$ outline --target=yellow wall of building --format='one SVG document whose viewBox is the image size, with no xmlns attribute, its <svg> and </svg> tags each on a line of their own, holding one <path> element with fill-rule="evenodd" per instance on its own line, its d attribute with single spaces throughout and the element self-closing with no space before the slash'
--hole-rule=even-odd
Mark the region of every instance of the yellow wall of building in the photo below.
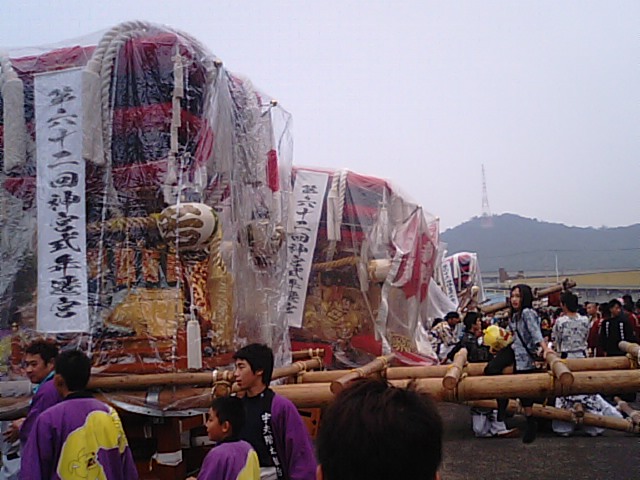
<svg viewBox="0 0 640 480">
<path fill-rule="evenodd" d="M 640 270 L 616 272 L 604 272 L 563 276 L 559 277 L 561 281 L 567 277 L 576 282 L 578 287 L 597 286 L 620 287 L 640 288 Z M 524 283 L 535 285 L 547 285 L 556 283 L 555 278 L 549 277 L 532 277 L 523 279 Z M 512 280 L 513 284 L 518 281 Z"/>
</svg>

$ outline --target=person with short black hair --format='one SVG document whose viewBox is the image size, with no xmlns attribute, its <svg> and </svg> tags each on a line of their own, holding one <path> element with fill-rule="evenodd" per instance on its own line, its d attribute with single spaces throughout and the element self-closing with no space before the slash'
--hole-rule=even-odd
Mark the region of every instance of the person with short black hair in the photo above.
<svg viewBox="0 0 640 480">
<path fill-rule="evenodd" d="M 137 479 L 138 475 L 119 416 L 113 408 L 93 398 L 91 394 L 85 391 L 90 377 L 91 367 L 90 359 L 83 353 L 77 350 L 62 352 L 56 359 L 53 382 L 64 400 L 46 410 L 37 418 L 25 447 L 21 467 L 23 480 L 43 480 L 65 478 L 101 478 L 108 480 Z"/>
<path fill-rule="evenodd" d="M 561 306 L 563 313 L 557 320 L 553 327 L 552 334 L 552 339 L 554 343 L 554 350 L 560 354 L 562 358 L 582 358 L 586 357 L 587 341 L 589 330 L 589 321 L 587 317 L 581 315 L 577 312 L 578 308 L 578 299 L 576 295 L 569 291 L 564 291 L 561 295 Z"/>
<path fill-rule="evenodd" d="M 207 454 L 198 475 L 197 480 L 260 480 L 260 470 L 258 458 L 256 453 L 249 443 L 239 438 L 239 433 L 245 425 L 245 413 L 243 404 L 241 399 L 237 397 L 220 397 L 213 400 L 210 407 L 206 423 L 207 433 L 210 440 L 216 442 L 216 446 Z M 194 476 L 187 480 L 196 480 Z"/>
<path fill-rule="evenodd" d="M 554 347 L 563 359 L 570 358 L 585 358 L 587 354 L 587 343 L 589 332 L 589 320 L 577 312 L 578 308 L 577 296 L 569 291 L 564 291 L 561 296 L 561 306 L 563 313 L 554 326 L 552 337 L 554 341 Z M 595 394 L 588 395 L 582 394 L 563 397 L 557 397 L 555 401 L 555 407 L 561 409 L 572 410 L 577 403 L 581 404 L 586 412 L 602 416 L 610 416 L 621 418 L 621 414 L 618 412 L 599 395 Z M 552 430 L 560 436 L 569 436 L 580 427 L 574 423 L 552 420 Z M 589 436 L 601 435 L 605 429 L 599 427 L 586 425 L 581 428 Z"/>
<path fill-rule="evenodd" d="M 627 298 L 624 301 L 622 305 L 624 315 L 631 326 L 637 339 L 640 338 L 640 319 L 634 312 L 635 308 L 632 300 L 630 295 L 626 295 Z"/>
<path fill-rule="evenodd" d="M 443 423 L 434 401 L 429 397 L 410 388 L 406 389 L 396 388 L 381 380 L 361 379 L 339 393 L 324 414 L 317 440 L 318 459 L 317 480 L 371 480 L 416 479 L 430 480 L 439 478 L 438 470 L 442 459 Z"/>
<path fill-rule="evenodd" d="M 637 341 L 632 327 L 622 313 L 622 303 L 617 299 L 613 299 L 608 302 L 611 317 L 603 321 L 600 330 L 600 345 L 607 356 L 624 356 L 627 354 L 621 350 L 618 345 L 620 341 L 625 341 L 634 343 Z"/>
<path fill-rule="evenodd" d="M 273 352 L 268 346 L 260 344 L 250 344 L 240 349 L 234 354 L 235 364 L 234 378 L 239 388 L 244 394 L 242 399 L 246 414 L 246 423 L 240 434 L 240 438 L 250 443 L 257 452 L 260 463 L 262 480 L 314 480 L 316 465 L 312 444 L 307 430 L 296 408 L 291 401 L 275 393 L 269 387 L 272 376 L 274 363 Z"/>
<path fill-rule="evenodd" d="M 455 347 L 459 340 L 455 333 L 456 326 L 460 323 L 460 314 L 457 312 L 448 312 L 445 316 L 444 321 L 440 322 L 430 330 L 432 347 L 437 356 L 439 361 L 445 362 L 450 351 Z"/>
<path fill-rule="evenodd" d="M 10 450 L 3 458 L 3 474 L 7 474 L 6 469 L 15 462 L 15 474 L 5 476 L 9 479 L 13 478 L 12 475 L 18 475 L 20 463 L 20 450 L 24 449 L 34 424 L 39 415 L 48 408 L 60 402 L 62 398 L 52 382 L 55 372 L 55 361 L 58 354 L 58 347 L 54 341 L 41 338 L 32 341 L 25 349 L 24 363 L 26 376 L 33 385 L 33 396 L 26 411 L 20 414 L 25 416 L 13 421 L 4 434 L 4 442 L 13 443 L 19 438 L 19 448 Z"/>
</svg>

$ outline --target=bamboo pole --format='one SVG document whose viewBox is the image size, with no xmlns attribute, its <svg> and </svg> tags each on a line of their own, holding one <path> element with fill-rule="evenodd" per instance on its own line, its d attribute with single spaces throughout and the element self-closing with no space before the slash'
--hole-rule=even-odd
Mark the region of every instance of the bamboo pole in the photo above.
<svg viewBox="0 0 640 480">
<path fill-rule="evenodd" d="M 582 412 L 562 409 L 534 404 L 532 408 L 532 414 L 536 417 L 562 421 L 570 423 L 579 424 L 633 433 L 640 433 L 640 428 L 628 420 L 615 417 L 605 416 L 598 415 L 586 412 L 582 408 Z M 488 408 L 497 408 L 495 400 L 481 400 L 480 401 L 464 402 L 470 406 Z M 515 402 L 509 402 L 508 410 L 514 413 L 523 413 L 523 409 Z"/>
<path fill-rule="evenodd" d="M 632 366 L 628 357 L 607 357 L 568 359 L 564 361 L 572 372 L 585 371 L 620 370 L 628 369 Z M 385 370 L 385 377 L 389 380 L 393 380 L 417 378 L 442 378 L 448 370 L 449 366 L 445 365 L 437 365 L 435 366 L 390 367 Z M 335 370 L 331 371 L 305 371 L 298 378 L 299 383 L 324 383 L 333 381 L 349 372 L 348 370 Z M 483 375 L 487 363 L 468 363 L 464 368 L 464 373 L 468 376 L 476 376 Z M 513 367 L 508 367 L 503 370 L 503 374 L 513 374 Z"/>
<path fill-rule="evenodd" d="M 616 396 L 614 398 L 615 402 L 616 400 L 618 410 L 624 413 L 630 418 L 634 425 L 640 426 L 640 411 L 634 410 L 627 402 Z"/>
<path fill-rule="evenodd" d="M 442 382 L 444 388 L 451 390 L 457 386 L 462 375 L 464 366 L 467 362 L 467 355 L 468 353 L 466 348 L 461 348 L 455 355 L 452 364 L 447 366 L 447 371 L 444 376 Z"/>
<path fill-rule="evenodd" d="M 535 373 L 523 375 L 469 376 L 462 378 L 456 390 L 448 390 L 443 387 L 441 378 L 428 378 L 393 380 L 389 383 L 402 388 L 412 382 L 417 390 L 430 395 L 437 401 L 450 401 L 454 402 L 492 398 L 515 398 L 519 397 L 536 398 L 582 394 L 600 393 L 604 394 L 634 392 L 640 390 L 640 370 L 623 370 L 622 371 L 582 372 L 574 372 L 574 382 L 570 387 L 565 387 L 554 379 L 549 373 Z M 276 392 L 285 396 L 300 408 L 309 408 L 321 406 L 330 402 L 333 396 L 328 383 L 308 383 L 300 385 L 288 385 L 273 387 Z"/>
<path fill-rule="evenodd" d="M 88 388 L 98 390 L 115 390 L 142 389 L 157 385 L 170 386 L 210 386 L 220 381 L 233 381 L 232 370 L 214 371 L 212 372 L 147 374 L 143 375 L 109 376 L 95 376 L 90 379 Z M 277 379 L 297 374 L 307 370 L 322 367 L 322 360 L 318 357 L 296 362 L 290 365 L 274 369 L 272 379 Z"/>
<path fill-rule="evenodd" d="M 394 358 L 395 354 L 391 354 L 389 355 L 381 356 L 375 359 L 363 366 L 349 371 L 340 377 L 331 382 L 330 387 L 332 393 L 336 394 L 343 390 L 347 384 L 356 379 L 368 376 L 372 374 L 380 372 L 387 368 L 389 364 Z"/>
<path fill-rule="evenodd" d="M 553 373 L 556 379 L 564 386 L 570 386 L 574 381 L 574 377 L 572 372 L 558 355 L 550 351 L 546 351 L 544 355 L 545 361 Z"/>
<path fill-rule="evenodd" d="M 460 381 L 457 391 L 458 398 L 472 400 L 486 398 L 489 392 L 497 398 L 511 398 L 520 397 L 537 398 L 555 396 L 564 396 L 576 394 L 613 393 L 619 393 L 634 392 L 640 390 L 640 372 L 633 370 L 625 371 L 606 371 L 595 374 L 591 372 L 575 372 L 573 385 L 567 386 L 563 385 L 547 373 L 538 373 L 522 375 L 504 375 L 477 377 L 466 377 Z"/>
<path fill-rule="evenodd" d="M 297 360 L 302 360 L 311 359 L 317 357 L 323 358 L 325 354 L 325 350 L 321 348 L 308 348 L 310 349 L 297 351 L 292 352 L 292 360 L 296 361 Z"/>
<path fill-rule="evenodd" d="M 287 366 L 281 367 L 274 369 L 272 379 L 278 379 L 298 374 L 301 372 L 322 367 L 322 358 L 317 357 L 306 360 L 297 361 Z"/>
<path fill-rule="evenodd" d="M 618 345 L 619 349 L 630 355 L 635 359 L 636 363 L 636 368 L 640 357 L 640 345 L 631 342 L 621 341 Z"/>
<path fill-rule="evenodd" d="M 548 373 L 535 373 L 523 375 L 465 376 L 460 380 L 456 389 L 448 390 L 443 387 L 441 378 L 431 378 L 392 380 L 390 383 L 403 389 L 411 382 L 418 391 L 428 394 L 436 400 L 457 402 L 494 398 L 514 398 L 518 397 L 537 398 L 597 393 L 606 394 L 636 392 L 640 390 L 640 370 L 622 370 L 622 371 L 582 372 L 574 372 L 574 383 L 567 388 L 557 381 Z M 102 395 L 106 400 L 115 399 L 132 405 L 147 406 L 163 410 L 180 410 L 208 407 L 212 397 L 210 388 L 191 388 L 182 388 L 162 389 L 152 403 L 148 403 L 148 393 L 144 391 L 114 392 Z M 334 398 L 329 382 L 272 386 L 275 392 L 289 398 L 298 408 L 311 408 L 326 405 Z M 15 402 L 19 402 L 26 397 L 16 397 Z"/>
</svg>

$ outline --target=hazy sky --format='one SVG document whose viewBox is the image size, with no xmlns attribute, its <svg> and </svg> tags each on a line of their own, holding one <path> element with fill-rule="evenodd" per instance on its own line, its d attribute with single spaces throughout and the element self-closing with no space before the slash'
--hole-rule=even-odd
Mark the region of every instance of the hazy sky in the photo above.
<svg viewBox="0 0 640 480">
<path fill-rule="evenodd" d="M 481 165 L 485 164 L 489 201 L 493 213 L 510 212 L 543 220 L 581 226 L 616 226 L 640 223 L 640 1 L 626 1 L 363 1 L 333 0 L 311 1 L 187 1 L 0 0 L 0 46 L 37 46 L 89 34 L 127 20 L 139 19 L 167 24 L 196 36 L 234 72 L 247 75 L 257 87 L 274 97 L 294 116 L 294 164 L 340 168 L 388 178 L 428 211 L 440 217 L 443 231 L 481 213 Z"/>
</svg>

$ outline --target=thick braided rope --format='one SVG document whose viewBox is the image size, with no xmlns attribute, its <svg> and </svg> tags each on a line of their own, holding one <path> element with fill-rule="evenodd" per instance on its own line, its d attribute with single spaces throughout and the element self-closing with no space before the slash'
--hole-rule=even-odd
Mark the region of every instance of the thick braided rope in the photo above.
<svg viewBox="0 0 640 480">
<path fill-rule="evenodd" d="M 107 49 L 101 62 L 101 68 L 100 75 L 102 83 L 101 88 L 101 92 L 103 131 L 103 143 L 104 147 L 105 163 L 109 169 L 111 169 L 112 161 L 111 147 L 113 134 L 112 130 L 113 124 L 113 108 L 111 108 L 112 89 L 116 87 L 112 81 L 112 73 L 115 66 L 115 60 L 122 46 L 131 39 L 145 32 L 140 29 L 132 30 L 126 31 L 120 31 L 111 41 Z"/>
<path fill-rule="evenodd" d="M 345 266 L 350 266 L 357 265 L 360 259 L 356 255 L 351 257 L 346 257 L 338 260 L 313 264 L 314 270 L 319 271 L 326 271 L 331 270 Z"/>
<path fill-rule="evenodd" d="M 343 221 L 344 213 L 344 209 L 346 198 L 346 184 L 347 180 L 348 170 L 344 169 L 340 171 L 339 179 L 338 192 L 339 200 L 338 207 L 338 218 L 341 226 Z"/>
<path fill-rule="evenodd" d="M 96 234 L 105 231 L 112 233 L 127 231 L 131 229 L 141 229 L 146 231 L 156 227 L 156 219 L 153 217 L 120 217 L 102 222 L 95 222 L 87 225 L 87 233 Z"/>
<path fill-rule="evenodd" d="M 222 239 L 221 229 L 218 228 L 216 232 L 213 237 L 209 246 L 210 250 L 210 256 L 212 264 L 220 268 L 222 273 L 226 274 L 227 270 L 226 265 L 222 257 L 221 251 Z"/>
<path fill-rule="evenodd" d="M 101 91 L 101 106 L 104 153 L 107 170 L 111 171 L 112 160 L 111 147 L 112 142 L 113 112 L 111 105 L 113 83 L 112 78 L 112 73 L 115 66 L 115 59 L 123 45 L 131 39 L 142 35 L 152 28 L 165 28 L 179 37 L 186 39 L 198 54 L 205 68 L 207 85 L 215 85 L 220 61 L 213 57 L 200 42 L 188 34 L 166 27 L 157 27 L 150 23 L 141 21 L 132 21 L 119 24 L 104 35 L 94 53 L 93 59 L 100 65 Z M 211 98 L 214 88 L 206 88 L 204 100 L 205 119 L 214 107 Z"/>
</svg>

